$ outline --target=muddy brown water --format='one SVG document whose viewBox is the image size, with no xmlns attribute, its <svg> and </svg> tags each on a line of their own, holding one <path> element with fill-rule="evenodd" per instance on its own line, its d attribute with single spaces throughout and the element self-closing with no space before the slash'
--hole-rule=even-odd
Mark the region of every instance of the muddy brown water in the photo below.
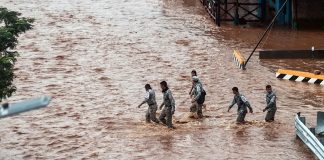
<svg viewBox="0 0 324 160">
<path fill-rule="evenodd" d="M 314 159 L 312 153 L 299 141 L 295 139 L 293 118 L 296 112 L 300 112 L 307 117 L 308 124 L 315 124 L 316 112 L 323 111 L 324 101 L 324 90 L 321 86 L 277 80 L 274 71 L 279 68 L 296 69 L 310 71 L 317 69 L 323 70 L 324 61 L 315 60 L 259 60 L 257 54 L 253 56 L 245 71 L 238 70 L 232 61 L 232 49 L 240 49 L 247 57 L 264 28 L 246 27 L 236 27 L 230 24 L 218 28 L 209 17 L 198 0 L 52 0 L 0 0 L 1 5 L 20 12 L 25 16 L 36 17 L 35 28 L 21 36 L 18 49 L 22 55 L 18 58 L 15 83 L 18 90 L 10 100 L 15 101 L 45 94 L 52 96 L 53 100 L 47 108 L 0 120 L 0 159 L 185 159 Z M 156 91 L 157 101 L 161 103 L 162 95 L 158 84 L 162 79 L 168 82 L 176 101 L 175 130 L 169 130 L 163 125 L 145 124 L 145 104 L 140 110 L 135 107 L 142 101 L 144 94 L 144 85 L 149 82 Z M 261 44 L 261 49 L 286 49 L 324 48 L 324 30 L 306 30 L 298 31 L 274 28 L 265 42 Z M 207 91 L 205 118 L 200 120 L 186 119 L 190 104 L 188 94 L 190 86 L 190 73 L 191 69 L 196 69 Z M 232 86 L 238 86 L 240 90 L 249 100 L 256 113 L 247 115 L 248 124 L 239 126 L 235 124 L 236 113 L 234 107 L 229 114 L 226 110 L 233 97 L 231 90 Z M 261 111 L 265 106 L 265 89 L 266 84 L 271 84 L 278 96 L 278 110 L 275 122 L 270 124 L 263 122 L 265 114 Z M 183 120 L 188 123 L 176 123 Z"/>
</svg>

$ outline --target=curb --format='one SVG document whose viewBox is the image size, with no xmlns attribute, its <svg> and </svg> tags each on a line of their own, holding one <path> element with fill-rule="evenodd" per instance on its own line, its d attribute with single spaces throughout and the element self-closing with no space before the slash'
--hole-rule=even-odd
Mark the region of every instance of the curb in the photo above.
<svg viewBox="0 0 324 160">
<path fill-rule="evenodd" d="M 299 82 L 307 82 L 313 84 L 317 84 L 324 85 L 324 75 L 316 75 L 312 73 L 306 72 L 297 71 L 293 70 L 289 70 L 279 69 L 276 73 L 276 78 L 281 79 L 289 80 Z"/>
</svg>

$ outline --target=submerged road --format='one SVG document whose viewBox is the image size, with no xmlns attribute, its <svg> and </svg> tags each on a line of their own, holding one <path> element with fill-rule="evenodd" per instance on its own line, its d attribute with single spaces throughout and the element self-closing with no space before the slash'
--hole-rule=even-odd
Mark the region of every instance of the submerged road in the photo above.
<svg viewBox="0 0 324 160">
<path fill-rule="evenodd" d="M 316 111 L 323 111 L 324 91 L 323 86 L 276 80 L 274 70 L 281 68 L 311 71 L 323 68 L 324 62 L 315 60 L 271 60 L 259 61 L 257 54 L 253 56 L 245 71 L 239 70 L 232 60 L 232 49 L 240 49 L 246 57 L 251 51 L 263 29 L 250 27 L 244 28 L 231 25 L 224 25 L 220 28 L 216 27 L 198 0 L 36 0 L 0 0 L 0 5 L 21 12 L 24 16 L 36 18 L 35 28 L 20 37 L 19 44 L 20 57 L 18 58 L 15 83 L 18 90 L 11 100 L 20 100 L 44 94 L 52 97 L 51 105 L 47 108 L 0 120 L 0 159 L 185 159 L 314 159 L 312 153 L 299 141 L 295 139 L 293 118 L 296 112 L 300 112 L 307 117 L 308 123 L 315 124 Z M 176 101 L 175 130 L 169 130 L 164 126 L 145 123 L 146 106 L 139 109 L 135 107 L 144 99 L 144 85 L 149 82 L 156 91 L 157 101 L 161 104 L 162 94 L 158 83 L 163 80 L 167 81 Z M 285 29 L 274 28 L 265 42 L 260 45 L 264 49 L 304 49 L 312 46 L 324 48 L 324 31 L 293 31 Z M 196 120 L 186 118 L 190 104 L 188 93 L 191 85 L 189 72 L 195 68 L 207 92 L 205 118 Z M 227 114 L 227 106 L 231 103 L 233 96 L 231 89 L 234 85 L 238 87 L 251 103 L 255 113 L 247 115 L 248 125 L 235 125 L 236 108 Z M 278 96 L 277 104 L 278 110 L 275 123 L 267 123 L 263 121 L 265 114 L 261 111 L 265 106 L 265 87 L 270 83 Z"/>
</svg>

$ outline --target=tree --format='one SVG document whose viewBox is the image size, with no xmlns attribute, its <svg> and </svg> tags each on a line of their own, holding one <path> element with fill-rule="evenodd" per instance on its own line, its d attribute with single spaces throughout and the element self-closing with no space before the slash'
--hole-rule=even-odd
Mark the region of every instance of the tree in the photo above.
<svg viewBox="0 0 324 160">
<path fill-rule="evenodd" d="M 14 71 L 14 65 L 17 60 L 18 52 L 14 50 L 18 42 L 17 38 L 18 38 L 20 34 L 25 32 L 28 30 L 32 29 L 33 25 L 34 19 L 30 18 L 20 17 L 22 14 L 14 11 L 10 11 L 6 8 L 0 8 L 0 102 L 5 98 L 10 96 L 17 90 L 13 83 L 13 79 L 15 78 Z"/>
</svg>

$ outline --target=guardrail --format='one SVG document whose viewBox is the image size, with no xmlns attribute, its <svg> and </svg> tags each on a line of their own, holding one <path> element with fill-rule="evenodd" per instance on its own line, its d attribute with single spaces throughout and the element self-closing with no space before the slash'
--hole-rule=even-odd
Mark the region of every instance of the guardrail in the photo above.
<svg viewBox="0 0 324 160">
<path fill-rule="evenodd" d="M 295 117 L 295 127 L 296 133 L 298 136 L 311 150 L 320 160 L 324 160 L 324 149 L 323 145 L 315 135 L 306 127 L 305 122 L 305 118 L 300 116 L 298 113 Z M 304 123 L 302 122 L 303 119 Z"/>
</svg>

